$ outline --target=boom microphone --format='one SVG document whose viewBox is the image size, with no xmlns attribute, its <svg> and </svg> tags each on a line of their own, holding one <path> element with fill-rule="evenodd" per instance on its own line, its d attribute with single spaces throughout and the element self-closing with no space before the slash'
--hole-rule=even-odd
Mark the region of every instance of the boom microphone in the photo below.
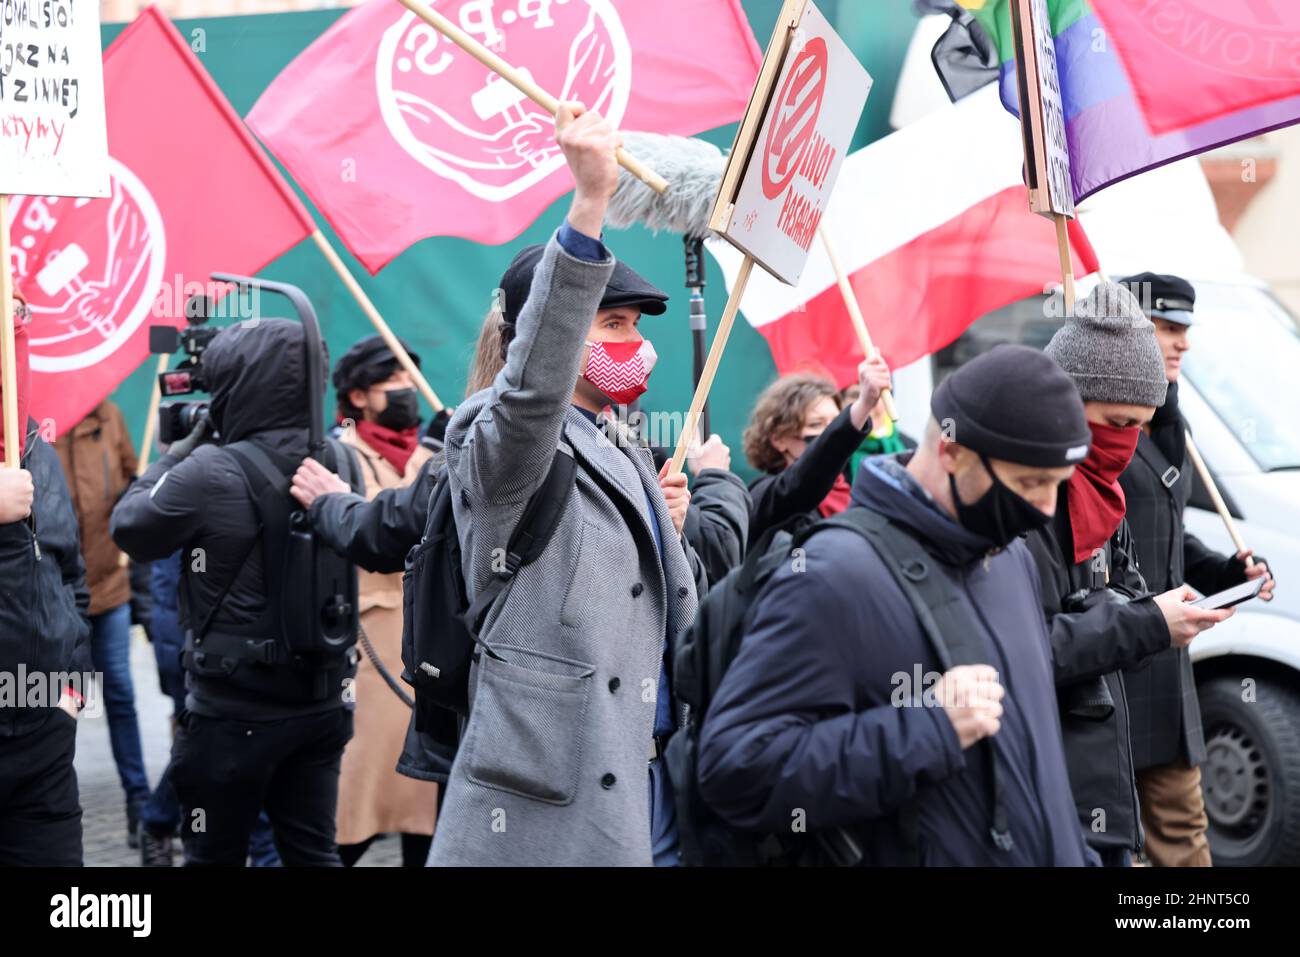
<svg viewBox="0 0 1300 957">
<path fill-rule="evenodd" d="M 668 192 L 660 195 L 626 170 L 621 170 L 619 185 L 608 206 L 606 220 L 615 229 L 626 229 L 639 224 L 657 232 L 665 230 L 692 240 L 702 240 L 710 235 L 708 222 L 727 162 L 723 154 L 716 146 L 696 138 L 637 132 L 624 132 L 625 149 L 660 174 L 669 184 Z"/>
</svg>

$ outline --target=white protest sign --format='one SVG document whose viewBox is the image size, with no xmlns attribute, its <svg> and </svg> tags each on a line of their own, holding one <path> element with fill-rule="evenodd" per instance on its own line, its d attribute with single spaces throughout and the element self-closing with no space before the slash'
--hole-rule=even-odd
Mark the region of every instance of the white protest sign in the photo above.
<svg viewBox="0 0 1300 957">
<path fill-rule="evenodd" d="M 109 177 L 98 0 L 3 0 L 0 4 L 0 194 L 99 197 L 109 196 Z"/>
<path fill-rule="evenodd" d="M 1073 218 L 1075 212 L 1066 127 L 1055 46 L 1046 0 L 1016 0 L 1013 4 L 1013 35 L 1016 42 L 1018 79 L 1031 211 L 1047 216 L 1062 215 Z"/>
<path fill-rule="evenodd" d="M 773 72 L 765 68 L 736 141 L 711 227 L 781 281 L 797 286 L 842 164 L 849 149 L 872 84 L 872 79 L 811 0 L 796 0 L 782 9 L 782 22 L 797 23 L 783 51 L 776 39 L 768 51 L 769 62 L 780 57 L 780 69 L 773 82 L 764 83 Z"/>
</svg>

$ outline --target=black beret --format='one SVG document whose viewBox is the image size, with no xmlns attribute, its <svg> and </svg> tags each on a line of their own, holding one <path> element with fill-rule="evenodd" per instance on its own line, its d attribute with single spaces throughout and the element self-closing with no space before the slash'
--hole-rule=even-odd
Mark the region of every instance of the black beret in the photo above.
<svg viewBox="0 0 1300 957">
<path fill-rule="evenodd" d="M 332 378 L 336 392 L 344 392 L 356 388 L 364 389 L 391 376 L 399 360 L 381 336 L 375 335 L 363 339 L 354 344 L 336 363 Z M 415 365 L 420 367 L 420 358 L 407 347 L 407 343 L 399 338 L 399 343 L 406 349 Z"/>
<path fill-rule="evenodd" d="M 637 306 L 643 314 L 657 316 L 666 313 L 668 295 L 620 261 L 616 263 L 599 307 L 603 309 Z M 500 288 L 504 301 L 499 305 L 505 322 L 511 325 L 516 323 L 530 292 L 535 271 L 546 249 L 545 245 L 534 245 L 525 248 L 514 259 L 501 279 Z"/>
</svg>

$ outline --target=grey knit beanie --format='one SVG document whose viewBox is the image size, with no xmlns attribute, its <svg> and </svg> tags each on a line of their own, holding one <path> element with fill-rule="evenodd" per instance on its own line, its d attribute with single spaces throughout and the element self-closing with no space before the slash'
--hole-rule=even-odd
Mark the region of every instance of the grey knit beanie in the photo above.
<svg viewBox="0 0 1300 957">
<path fill-rule="evenodd" d="M 1129 290 L 1114 283 L 1103 281 L 1085 298 L 1076 302 L 1073 314 L 1052 339 L 1044 351 L 1073 378 L 1083 401 L 1113 402 L 1160 408 L 1165 402 L 1167 384 L 1162 353 L 1155 335 L 1155 328 Z"/>
</svg>

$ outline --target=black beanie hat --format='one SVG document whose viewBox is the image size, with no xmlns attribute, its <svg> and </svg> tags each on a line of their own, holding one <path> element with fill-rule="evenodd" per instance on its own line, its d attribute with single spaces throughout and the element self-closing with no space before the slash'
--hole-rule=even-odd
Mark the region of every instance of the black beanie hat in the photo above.
<svg viewBox="0 0 1300 957">
<path fill-rule="evenodd" d="M 931 402 L 932 415 L 953 441 L 987 457 L 1032 467 L 1057 468 L 1075 465 L 1088 455 L 1091 436 L 1082 401 L 1072 378 L 1044 353 L 1024 346 L 1003 344 L 961 366 L 934 391 Z"/>
</svg>

